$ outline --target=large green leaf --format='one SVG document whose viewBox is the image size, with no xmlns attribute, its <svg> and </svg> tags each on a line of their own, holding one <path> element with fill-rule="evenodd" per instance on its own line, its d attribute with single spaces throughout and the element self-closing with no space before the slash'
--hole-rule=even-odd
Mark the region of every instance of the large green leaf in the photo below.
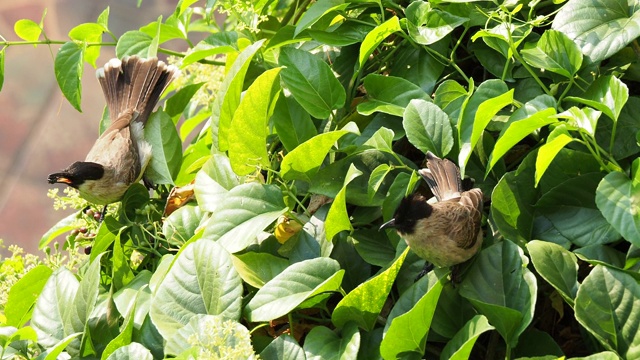
<svg viewBox="0 0 640 360">
<path fill-rule="evenodd" d="M 344 104 L 346 97 L 345 90 L 335 76 L 331 68 L 320 58 L 308 52 L 291 48 L 282 48 L 279 60 L 279 64 L 286 67 L 281 73 L 282 80 L 287 88 L 302 107 L 310 113 L 313 117 L 321 119 L 327 118 L 334 109 L 341 108 Z"/>
<path fill-rule="evenodd" d="M 632 359 L 640 357 L 640 304 L 637 300 L 640 296 L 640 286 L 637 280 L 628 274 L 608 267 L 597 265 L 585 279 L 578 290 L 575 302 L 575 311 L 576 319 L 609 350 L 616 351 L 619 356 L 625 359 Z"/>
<path fill-rule="evenodd" d="M 75 229 L 78 225 L 75 225 L 79 215 L 79 212 L 75 212 L 60 220 L 44 234 L 40 240 L 38 247 L 39 249 L 43 249 L 59 236 L 65 233 L 67 233 Z"/>
<path fill-rule="evenodd" d="M 306 360 L 305 353 L 304 351 L 292 336 L 284 334 L 278 337 L 269 344 L 260 354 L 260 359 L 269 360 Z"/>
<path fill-rule="evenodd" d="M 202 238 L 216 241 L 231 253 L 241 251 L 254 242 L 259 233 L 286 211 L 282 193 L 280 188 L 274 185 L 263 185 L 255 182 L 241 185 L 234 188 L 220 199 L 221 204 L 211 216 L 203 234 Z"/>
<path fill-rule="evenodd" d="M 265 72 L 256 79 L 245 93 L 232 119 L 228 135 L 229 141 L 229 158 L 234 172 L 239 175 L 247 175 L 262 169 L 270 169 L 270 159 L 266 149 L 268 132 L 267 125 L 280 92 L 279 75 L 281 68 L 275 68 Z"/>
<path fill-rule="evenodd" d="M 303 31 L 309 28 L 324 16 L 330 12 L 343 10 L 346 9 L 349 4 L 342 0 L 328 0 L 326 1 L 319 1 L 311 4 L 302 15 L 295 28 L 294 37 L 298 35 Z"/>
<path fill-rule="evenodd" d="M 596 63 L 608 58 L 615 54 L 640 36 L 640 13 L 635 2 L 628 2 L 624 0 L 569 0 L 560 10 L 552 23 L 552 28 L 564 33 L 580 47 L 583 53 L 589 57 L 592 62 Z"/>
<path fill-rule="evenodd" d="M 598 187 L 596 193 L 596 203 L 600 211 L 606 220 L 628 241 L 632 243 L 636 246 L 640 246 L 640 200 L 638 196 L 640 192 L 640 186 L 636 183 L 635 185 L 624 173 L 618 172 L 611 172 L 603 178 Z"/>
<path fill-rule="evenodd" d="M 36 301 L 31 320 L 31 325 L 38 335 L 38 343 L 46 348 L 51 348 L 71 334 L 66 333 L 68 314 L 74 309 L 74 300 L 79 287 L 79 282 L 76 278 L 69 270 L 64 267 L 60 267 L 50 276 Z"/>
<path fill-rule="evenodd" d="M 281 162 L 281 174 L 283 179 L 288 180 L 292 180 L 296 179 L 310 181 L 319 170 L 320 166 L 331 149 L 337 140 L 349 132 L 348 130 L 338 130 L 317 135 L 301 144 L 286 155 Z"/>
<path fill-rule="evenodd" d="M 482 315 L 476 315 L 459 330 L 456 334 L 446 345 L 441 354 L 440 359 L 460 360 L 469 359 L 473 347 L 479 336 L 488 331 L 495 329 L 492 325 L 490 325 L 486 317 Z"/>
<path fill-rule="evenodd" d="M 546 30 L 533 48 L 523 50 L 522 55 L 525 61 L 534 67 L 544 69 L 561 75 L 567 78 L 572 78 L 578 71 L 582 64 L 582 55 L 577 45 L 563 33 L 555 30 Z"/>
<path fill-rule="evenodd" d="M 197 315 L 192 318 L 187 325 L 178 330 L 175 336 L 167 340 L 165 351 L 166 354 L 175 355 L 181 354 L 190 349 L 195 349 L 197 354 L 201 355 L 215 353 L 221 359 L 225 358 L 232 359 L 249 358 L 254 354 L 251 344 L 251 340 L 249 332 L 242 324 L 219 315 Z"/>
<path fill-rule="evenodd" d="M 227 151 L 229 144 L 228 137 L 228 133 L 233 116 L 240 102 L 245 76 L 253 57 L 262 46 L 265 40 L 261 40 L 248 46 L 237 56 L 231 67 L 228 71 L 217 93 L 214 101 L 212 107 L 211 128 L 213 136 L 213 145 L 221 151 Z"/>
<path fill-rule="evenodd" d="M 21 19 L 16 21 L 14 25 L 14 30 L 16 34 L 22 39 L 30 42 L 37 41 L 39 37 L 42 32 L 42 27 L 35 22 L 29 19 Z"/>
<path fill-rule="evenodd" d="M 434 9 L 429 2 L 419 1 L 415 1 L 408 6 L 405 11 L 407 22 L 407 26 L 409 34 L 413 40 L 422 45 L 430 45 L 440 40 L 453 31 L 457 27 L 468 21 L 469 19 L 456 16 L 448 12 L 438 9 Z"/>
<path fill-rule="evenodd" d="M 82 62 L 83 58 L 83 47 L 75 42 L 69 41 L 62 46 L 55 57 L 54 66 L 54 70 L 57 82 L 64 96 L 76 110 L 81 111 L 81 92 L 82 86 L 81 82 L 83 70 Z"/>
<path fill-rule="evenodd" d="M 369 57 L 374 51 L 387 37 L 396 32 L 402 31 L 399 20 L 397 16 L 393 16 L 383 23 L 377 26 L 372 30 L 370 31 L 362 42 L 360 47 L 359 58 L 359 65 L 362 69 L 364 63 L 369 59 Z"/>
<path fill-rule="evenodd" d="M 284 271 L 290 265 L 288 260 L 268 253 L 247 252 L 242 254 L 234 254 L 232 257 L 233 264 L 239 274 L 246 283 L 258 289 L 259 289 L 276 276 Z"/>
<path fill-rule="evenodd" d="M 537 297 L 537 286 L 536 279 L 533 273 L 526 268 L 528 259 L 524 257 L 522 249 L 510 241 L 505 240 L 482 250 L 470 268 L 460 287 L 460 295 L 468 299 L 481 314 L 487 317 L 509 346 L 515 347 L 519 337 L 532 321 Z"/>
<path fill-rule="evenodd" d="M 117 349 L 106 358 L 106 360 L 152 360 L 153 356 L 149 350 L 142 345 L 136 342 L 123 346 Z"/>
<path fill-rule="evenodd" d="M 145 176 L 155 184 L 173 184 L 176 177 L 179 171 L 182 160 L 182 143 L 172 120 L 164 111 L 158 110 L 151 115 L 146 124 L 144 130 L 145 140 L 151 144 L 152 148 L 152 155 L 148 165 L 145 171 Z"/>
<path fill-rule="evenodd" d="M 332 241 L 334 236 L 340 232 L 346 230 L 353 230 L 346 207 L 346 195 L 347 185 L 354 179 L 363 174 L 352 163 L 348 169 L 342 189 L 338 193 L 332 203 L 327 215 L 325 222 L 326 236 L 328 241 Z"/>
<path fill-rule="evenodd" d="M 38 265 L 30 270 L 19 279 L 9 290 L 6 302 L 4 308 L 4 314 L 6 318 L 6 325 L 18 328 L 22 327 L 26 322 L 30 320 L 34 305 L 38 296 L 42 291 L 48 279 L 53 272 L 49 267 L 42 265 Z"/>
<path fill-rule="evenodd" d="M 351 326 L 347 325 L 342 332 L 341 337 L 327 327 L 321 326 L 316 326 L 306 335 L 304 343 L 304 348 L 307 360 L 321 360 L 333 358 L 356 359 L 361 341 L 361 336 L 357 326 L 351 324 Z"/>
<path fill-rule="evenodd" d="M 599 77 L 593 82 L 582 97 L 567 97 L 566 101 L 573 101 L 590 106 L 602 112 L 615 122 L 617 121 L 623 108 L 629 97 L 629 90 L 626 84 L 616 77 L 611 75 Z"/>
<path fill-rule="evenodd" d="M 370 74 L 363 79 L 363 84 L 367 93 L 367 101 L 359 104 L 357 107 L 358 112 L 364 115 L 369 115 L 376 111 L 398 116 L 402 116 L 407 106 L 413 99 L 422 99 L 426 101 L 431 101 L 429 95 L 418 86 L 400 77 L 388 76 L 384 76 L 376 74 Z"/>
<path fill-rule="evenodd" d="M 431 102 L 420 99 L 412 100 L 406 108 L 403 117 L 403 126 L 407 134 L 407 138 L 412 144 L 425 153 L 429 150 L 440 157 L 445 157 L 453 147 L 454 143 L 453 131 L 447 114 L 436 105 Z"/>
<path fill-rule="evenodd" d="M 116 47 L 116 57 L 121 58 L 128 56 L 137 55 L 146 58 L 155 55 L 150 55 L 154 38 L 151 36 L 141 31 L 134 30 L 126 32 L 119 38 Z"/>
<path fill-rule="evenodd" d="M 402 264 L 409 250 L 408 246 L 403 253 L 384 271 L 372 278 L 361 284 L 355 289 L 348 293 L 337 305 L 332 315 L 332 321 L 335 326 L 340 328 L 344 327 L 347 322 L 351 321 L 355 322 L 358 326 L 368 331 L 372 329 L 379 314 L 385 302 Z"/>
<path fill-rule="evenodd" d="M 380 345 L 380 351 L 383 358 L 390 359 L 397 358 L 408 353 L 416 353 L 420 355 L 424 354 L 426 344 L 427 336 L 436 307 L 443 285 L 438 279 L 432 278 L 425 276 L 409 289 L 405 291 L 390 314 L 389 321 L 382 343 Z M 404 309 L 400 310 L 401 314 L 394 314 L 397 307 L 405 307 L 409 305 L 410 309 Z M 408 303 L 402 301 L 408 297 Z"/>
<path fill-rule="evenodd" d="M 337 291 L 340 287 L 344 273 L 337 261 L 326 257 L 321 257 L 296 263 L 288 267 L 281 273 L 276 276 L 262 287 L 245 307 L 244 314 L 250 322 L 273 320 L 289 313 L 305 300 L 321 293 Z"/>
<path fill-rule="evenodd" d="M 280 140 L 287 151 L 291 151 L 301 144 L 317 135 L 317 130 L 310 116 L 294 98 L 290 96 L 279 96 L 271 119 Z"/>
<path fill-rule="evenodd" d="M 182 62 L 182 66 L 184 67 L 195 62 L 206 58 L 210 56 L 214 56 L 220 54 L 229 53 L 237 51 L 237 46 L 238 36 L 236 32 L 230 31 L 226 31 L 224 32 L 218 32 L 211 35 L 201 41 L 188 51 Z"/>
<path fill-rule="evenodd" d="M 527 248 L 531 257 L 532 262 L 537 272 L 560 293 L 568 304 L 573 307 L 578 288 L 577 275 L 578 277 L 578 266 L 576 256 L 569 251 L 556 244 L 536 240 L 528 243 Z"/>
<path fill-rule="evenodd" d="M 154 293 L 150 311 L 151 320 L 165 339 L 171 338 L 180 328 L 188 323 L 192 317 L 199 314 L 222 315 L 230 319 L 239 319 L 241 311 L 242 291 L 242 280 L 233 266 L 229 253 L 222 247 L 215 242 L 206 239 L 202 239 L 186 246 L 182 251 Z"/>
<path fill-rule="evenodd" d="M 460 146 L 459 159 L 459 163 L 461 175 L 464 176 L 467 163 L 473 150 L 480 139 L 482 134 L 489 123 L 498 112 L 504 107 L 512 103 L 514 91 L 513 89 L 509 90 L 504 82 L 500 80 L 489 80 L 482 83 L 471 97 L 464 108 L 459 124 L 459 142 Z"/>
<path fill-rule="evenodd" d="M 194 192 L 200 208 L 209 212 L 214 212 L 218 207 L 222 205 L 221 199 L 225 197 L 227 192 L 236 186 L 240 183 L 238 176 L 232 170 L 229 158 L 220 154 L 215 154 L 204 164 L 202 168 L 196 175 Z"/>
<path fill-rule="evenodd" d="M 166 239 L 171 245 L 180 246 L 187 242 L 194 234 L 203 217 L 203 214 L 199 206 L 187 204 L 173 212 L 164 220 L 162 227 Z"/>
</svg>

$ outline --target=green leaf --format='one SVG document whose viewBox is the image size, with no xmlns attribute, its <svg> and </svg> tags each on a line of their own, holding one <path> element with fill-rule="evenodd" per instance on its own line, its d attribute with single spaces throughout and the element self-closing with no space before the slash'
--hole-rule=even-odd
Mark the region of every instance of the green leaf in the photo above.
<svg viewBox="0 0 640 360">
<path fill-rule="evenodd" d="M 261 40 L 248 46 L 237 56 L 231 67 L 228 71 L 217 93 L 212 107 L 211 128 L 213 135 L 213 144 L 221 151 L 227 151 L 229 144 L 228 137 L 228 133 L 233 116 L 240 102 L 245 76 L 253 57 L 262 46 L 265 40 Z"/>
<path fill-rule="evenodd" d="M 46 348 L 51 348 L 72 334 L 65 333 L 68 317 L 68 313 L 73 310 L 75 297 L 79 287 L 79 282 L 71 272 L 64 267 L 60 267 L 50 276 L 36 302 L 31 321 L 31 325 L 38 335 L 38 343 Z"/>
<path fill-rule="evenodd" d="M 409 34 L 413 40 L 422 45 L 430 45 L 442 39 L 450 33 L 457 27 L 468 21 L 469 19 L 456 16 L 448 12 L 432 8 L 431 3 L 421 1 L 417 1 L 412 3 L 406 8 L 405 12 L 407 23 L 406 23 Z"/>
<path fill-rule="evenodd" d="M 83 47 L 75 42 L 71 41 L 64 44 L 57 53 L 54 63 L 54 70 L 57 82 L 62 92 L 65 97 L 75 109 L 81 112 L 81 87 L 83 51 Z"/>
<path fill-rule="evenodd" d="M 166 101 L 165 112 L 172 118 L 173 118 L 181 114 L 185 109 L 189 103 L 192 98 L 205 83 L 203 82 L 198 82 L 187 85 L 181 88 Z"/>
<path fill-rule="evenodd" d="M 95 68 L 98 56 L 99 58 L 101 46 L 87 46 L 86 43 L 98 43 L 101 41 L 103 32 L 108 31 L 101 24 L 95 23 L 85 23 L 77 26 L 70 30 L 69 37 L 73 40 L 84 43 L 83 59 Z"/>
<path fill-rule="evenodd" d="M 640 246 L 640 199 L 638 195 L 640 192 L 640 186 L 632 182 L 624 173 L 618 172 L 611 172 L 604 177 L 598 186 L 596 193 L 596 203 L 598 208 L 607 221 L 628 241 L 636 246 Z"/>
<path fill-rule="evenodd" d="M 358 62 L 361 69 L 364 63 L 369 59 L 369 57 L 380 44 L 390 35 L 398 31 L 402 31 L 399 20 L 397 16 L 394 16 L 383 23 L 377 26 L 372 30 L 370 31 L 362 42 L 360 48 Z"/>
<path fill-rule="evenodd" d="M 541 95 L 530 101 L 525 104 L 511 115 L 508 126 L 501 134 L 496 142 L 492 153 L 489 159 L 489 163 L 487 169 L 487 174 L 499 160 L 510 150 L 523 139 L 534 131 L 542 127 L 558 121 L 552 116 L 556 114 L 555 107 L 555 100 L 551 97 L 547 95 Z"/>
<path fill-rule="evenodd" d="M 40 25 L 31 20 L 27 19 L 19 19 L 14 25 L 14 30 L 17 35 L 22 39 L 26 41 L 33 42 L 38 40 L 41 33 L 42 33 L 42 29 Z"/>
<path fill-rule="evenodd" d="M 126 346 L 132 345 L 132 339 L 134 324 L 134 316 L 135 312 L 131 311 L 124 320 L 123 326 L 119 334 L 111 341 L 107 345 L 102 354 L 101 359 L 105 360 L 111 357 L 117 350 Z M 150 354 L 149 350 L 140 345 L 142 349 L 138 348 L 137 349 L 129 348 L 130 350 L 134 350 L 141 351 L 144 355 L 146 349 L 146 353 Z M 115 358 L 119 358 L 123 355 L 117 356 L 116 354 Z"/>
<path fill-rule="evenodd" d="M 533 264 L 537 272 L 562 295 L 566 302 L 573 308 L 575 299 L 578 289 L 578 284 L 577 280 L 578 272 L 578 266 L 576 256 L 572 253 L 559 245 L 547 242 L 534 240 L 528 243 L 527 246 Z"/>
<path fill-rule="evenodd" d="M 528 327 L 532 320 L 536 303 L 537 289 L 536 279 L 533 273 L 527 269 L 527 259 L 523 254 L 522 249 L 510 241 L 505 240 L 482 250 L 468 271 L 465 278 L 460 286 L 460 295 L 468 299 L 481 314 L 487 317 L 510 347 L 514 347 L 518 342 L 518 337 Z"/>
<path fill-rule="evenodd" d="M 375 112 L 381 112 L 397 116 L 402 116 L 411 100 L 418 99 L 422 99 L 426 101 L 431 101 L 429 95 L 419 87 L 409 81 L 399 77 L 378 75 L 379 74 L 369 74 L 363 80 L 363 84 L 366 90 L 368 101 L 358 104 L 357 110 L 360 114 L 369 115 Z"/>
<path fill-rule="evenodd" d="M 582 97 L 566 97 L 565 100 L 578 102 L 594 108 L 602 112 L 615 122 L 617 121 L 621 112 L 629 97 L 629 91 L 627 85 L 615 76 L 609 75 L 597 78 L 590 86 Z"/>
<path fill-rule="evenodd" d="M 335 235 L 342 231 L 346 230 L 350 231 L 353 230 L 346 207 L 346 189 L 348 184 L 354 179 L 363 174 L 352 164 L 351 164 L 348 171 L 342 188 L 336 196 L 329 210 L 325 221 L 326 237 L 328 241 L 332 241 Z"/>
<path fill-rule="evenodd" d="M 197 173 L 195 181 L 196 185 L 194 190 L 198 204 L 203 211 L 214 212 L 218 207 L 222 205 L 221 200 L 229 190 L 240 184 L 239 179 L 232 169 L 228 158 L 225 155 L 215 154 L 205 163 L 201 170 Z"/>
<path fill-rule="evenodd" d="M 260 354 L 260 359 L 267 360 L 306 360 L 304 351 L 295 340 L 292 336 L 286 334 L 279 336 L 268 345 Z"/>
<path fill-rule="evenodd" d="M 199 315 L 192 318 L 187 325 L 181 328 L 176 335 L 167 341 L 165 348 L 165 355 L 172 355 L 183 354 L 188 351 L 196 348 L 196 355 L 205 356 L 212 354 L 216 354 L 220 359 L 224 358 L 233 359 L 251 359 L 254 352 L 251 343 L 251 338 L 249 332 L 246 327 L 235 321 L 226 319 L 222 316 L 218 315 Z"/>
<path fill-rule="evenodd" d="M 149 24 L 140 28 L 139 30 L 145 33 L 154 38 L 157 36 L 157 40 L 158 44 L 161 44 L 171 40 L 178 39 L 186 39 L 185 34 L 177 27 L 173 25 L 167 23 L 163 23 L 160 21 L 149 23 Z"/>
<path fill-rule="evenodd" d="M 436 281 L 419 299 L 411 309 L 396 317 L 392 320 L 380 345 L 380 351 L 383 358 L 388 359 L 397 358 L 408 353 L 414 353 L 423 354 L 425 350 L 427 336 L 440 294 L 442 290 L 443 286 L 440 281 Z"/>
<path fill-rule="evenodd" d="M 336 327 L 341 328 L 345 326 L 349 321 L 353 321 L 360 327 L 367 331 L 372 330 L 378 316 L 384 305 L 388 295 L 405 258 L 409 250 L 408 246 L 403 253 L 384 271 L 372 278 L 366 281 L 350 292 L 338 303 L 332 315 L 332 322 Z"/>
<path fill-rule="evenodd" d="M 490 325 L 486 317 L 482 315 L 476 315 L 464 325 L 446 345 L 442 351 L 440 359 L 460 360 L 469 359 L 474 345 L 480 335 L 488 331 L 495 329 L 492 325 Z"/>
<path fill-rule="evenodd" d="M 607 349 L 614 351 L 621 357 L 627 359 L 639 358 L 640 354 L 640 304 L 637 300 L 640 296 L 640 285 L 631 275 L 608 267 L 597 265 L 584 280 L 578 290 L 575 302 L 575 315 L 577 320 Z"/>
<path fill-rule="evenodd" d="M 234 266 L 244 281 L 250 285 L 258 289 L 262 288 L 265 284 L 284 271 L 289 265 L 289 260 L 266 253 L 247 252 L 243 254 L 233 254 L 232 259 Z"/>
<path fill-rule="evenodd" d="M 200 42 L 194 47 L 188 51 L 183 60 L 181 67 L 183 68 L 193 63 L 214 55 L 234 52 L 238 51 L 237 44 L 238 40 L 238 36 L 236 32 L 229 31 L 225 31 L 212 34 Z"/>
<path fill-rule="evenodd" d="M 280 92 L 279 75 L 281 68 L 274 68 L 264 72 L 254 81 L 245 93 L 232 119 L 228 135 L 229 141 L 229 148 L 228 152 L 232 168 L 237 175 L 247 175 L 261 170 L 270 168 L 270 159 L 267 150 L 268 123 Z"/>
<path fill-rule="evenodd" d="M 151 48 L 154 38 L 144 32 L 135 30 L 126 32 L 119 38 L 116 47 L 116 55 L 118 58 L 122 58 L 126 56 L 137 55 L 143 58 L 152 57 L 151 52 Z"/>
<path fill-rule="evenodd" d="M 59 236 L 70 231 L 74 230 L 77 226 L 75 224 L 80 212 L 76 212 L 66 217 L 59 221 L 42 236 L 39 243 L 38 248 L 42 250 L 52 242 L 55 239 Z"/>
<path fill-rule="evenodd" d="M 436 89 L 434 103 L 437 105 L 448 114 L 450 118 L 457 119 L 462 108 L 463 103 L 469 94 L 460 84 L 453 80 L 446 80 Z"/>
<path fill-rule="evenodd" d="M 547 142 L 539 149 L 535 167 L 535 186 L 537 187 L 540 180 L 557 154 L 569 143 L 574 140 L 568 132 L 565 125 L 560 125 L 553 130 L 547 139 Z"/>
<path fill-rule="evenodd" d="M 552 23 L 552 28 L 564 33 L 579 46 L 584 54 L 590 58 L 591 62 L 597 63 L 614 55 L 640 36 L 640 18 L 635 4 L 619 0 L 570 0 L 559 10 Z M 599 14 L 594 18 L 593 14 Z"/>
<path fill-rule="evenodd" d="M 301 261 L 291 265 L 264 285 L 247 304 L 244 310 L 244 314 L 250 322 L 269 321 L 288 314 L 305 300 L 321 293 L 337 291 L 340 287 L 344 273 L 336 260 L 324 257 Z"/>
<path fill-rule="evenodd" d="M 486 127 L 496 114 L 504 107 L 510 105 L 513 101 L 514 89 L 508 90 L 505 83 L 500 80 L 489 80 L 482 83 L 471 97 L 464 109 L 459 124 L 459 142 L 460 146 L 459 163 L 461 174 L 464 177 L 466 166 L 473 150 L 480 139 Z"/>
<path fill-rule="evenodd" d="M 592 136 L 595 136 L 596 129 L 598 120 L 602 113 L 603 112 L 595 110 L 589 107 L 582 108 L 572 107 L 567 110 L 561 113 L 556 116 L 557 118 L 568 119 L 567 123 L 568 125 L 577 129 L 581 129 L 585 131 Z"/>
<path fill-rule="evenodd" d="M 9 289 L 6 302 L 4 309 L 4 314 L 6 318 L 6 325 L 20 328 L 31 319 L 33 308 L 37 298 L 42 291 L 48 279 L 53 272 L 49 267 L 42 265 L 37 265 L 25 274 Z"/>
<path fill-rule="evenodd" d="M 117 349 L 106 358 L 106 360 L 150 360 L 154 359 L 153 355 L 149 350 L 139 343 L 134 342 L 127 345 L 121 347 Z"/>
<path fill-rule="evenodd" d="M 110 11 L 110 7 L 108 5 L 103 12 L 99 15 L 97 19 L 97 23 L 100 25 L 108 32 L 108 23 Z"/>
<path fill-rule="evenodd" d="M 451 150 L 454 144 L 453 131 L 447 114 L 436 105 L 429 101 L 418 99 L 411 101 L 407 106 L 403 116 L 403 126 L 406 132 L 408 141 L 424 153 L 430 151 L 440 157 L 445 157 Z"/>
<path fill-rule="evenodd" d="M 188 204 L 170 214 L 165 220 L 162 227 L 166 239 L 168 243 L 179 247 L 183 245 L 193 236 L 203 217 L 203 213 L 198 206 Z"/>
<path fill-rule="evenodd" d="M 320 166 L 336 141 L 349 132 L 348 130 L 338 130 L 317 135 L 301 144 L 286 155 L 281 162 L 281 175 L 284 180 L 302 180 L 310 182 L 311 180 L 319 170 Z"/>
<path fill-rule="evenodd" d="M 389 173 L 393 169 L 387 164 L 379 164 L 371 173 L 368 183 L 367 191 L 368 191 L 370 201 L 378 191 L 384 180 Z"/>
<path fill-rule="evenodd" d="M 303 31 L 309 28 L 325 15 L 333 11 L 341 11 L 347 8 L 349 4 L 344 2 L 344 0 L 328 0 L 324 1 L 319 1 L 310 5 L 302 15 L 295 28 L 294 37 L 296 37 Z"/>
<path fill-rule="evenodd" d="M 567 78 L 572 78 L 578 71 L 582 64 L 582 54 L 579 47 L 568 37 L 561 32 L 554 30 L 546 30 L 533 48 L 525 49 L 521 52 L 524 60 L 532 66 L 550 71 L 561 75 Z"/>
<path fill-rule="evenodd" d="M 281 189 L 274 185 L 264 185 L 254 182 L 236 186 L 220 199 L 220 204 L 211 216 L 203 234 L 204 239 L 216 241 L 232 254 L 244 249 L 255 241 L 256 237 L 266 227 L 273 222 L 286 211 Z"/>
<path fill-rule="evenodd" d="M 310 116 L 294 98 L 290 96 L 278 96 L 273 114 L 271 118 L 277 134 L 285 149 L 290 152 L 299 145 L 317 135 L 317 130 Z"/>
<path fill-rule="evenodd" d="M 4 83 L 5 75 L 5 50 L 3 49 L 1 50 L 0 51 L 0 90 L 1 92 Z"/>
<path fill-rule="evenodd" d="M 66 334 L 81 332 L 85 331 L 86 324 L 89 320 L 95 308 L 100 290 L 101 271 L 100 262 L 103 254 L 99 255 L 92 261 L 80 282 L 72 304 L 66 311 L 64 320 Z M 86 332 L 83 337 L 87 336 Z"/>
<path fill-rule="evenodd" d="M 66 349 L 69 344 L 75 340 L 79 336 L 83 333 L 74 333 L 60 340 L 60 341 L 43 352 L 35 359 L 38 360 L 57 360 L 59 355 Z"/>
<path fill-rule="evenodd" d="M 301 106 L 315 118 L 323 119 L 328 118 L 332 111 L 344 106 L 346 95 L 345 90 L 340 83 L 327 63 L 320 58 L 308 52 L 291 48 L 282 48 L 278 62 L 280 66 L 285 66 L 281 73 L 281 77 L 286 87 Z"/>
<path fill-rule="evenodd" d="M 202 239 L 186 246 L 178 256 L 155 292 L 149 313 L 152 321 L 165 339 L 170 339 L 183 326 L 189 323 L 192 317 L 199 314 L 222 315 L 229 319 L 239 319 L 241 311 L 242 291 L 242 281 L 238 274 L 233 266 L 229 253 L 217 243 L 206 239 Z"/>
<path fill-rule="evenodd" d="M 320 360 L 338 357 L 345 359 L 356 359 L 361 341 L 361 336 L 356 325 L 347 325 L 341 334 L 342 338 L 325 326 L 316 326 L 306 335 L 304 343 L 304 349 L 307 360 Z"/>
<path fill-rule="evenodd" d="M 182 143 L 172 120 L 164 111 L 158 110 L 151 115 L 146 124 L 144 130 L 145 139 L 152 147 L 152 155 L 148 165 L 145 171 L 145 176 L 155 184 L 173 184 L 176 177 L 179 171 L 182 160 Z"/>
</svg>

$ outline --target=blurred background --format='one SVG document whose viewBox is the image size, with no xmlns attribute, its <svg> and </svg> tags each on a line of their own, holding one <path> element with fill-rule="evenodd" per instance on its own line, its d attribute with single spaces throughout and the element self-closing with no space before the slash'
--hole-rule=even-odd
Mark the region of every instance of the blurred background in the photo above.
<svg viewBox="0 0 640 360">
<path fill-rule="evenodd" d="M 0 93 L 0 239 L 4 239 L 5 246 L 16 244 L 29 252 L 38 253 L 38 243 L 43 234 L 53 225 L 72 212 L 52 209 L 53 200 L 47 197 L 47 189 L 55 186 L 47 183 L 47 174 L 63 169 L 73 161 L 83 159 L 98 135 L 98 125 L 104 106 L 104 99 L 93 68 L 85 64 L 82 85 L 82 113 L 78 112 L 65 100 L 56 83 L 53 67 L 55 55 L 60 45 L 50 46 L 40 45 L 35 48 L 29 45 L 19 45 L 6 48 L 4 85 Z M 67 32 L 77 25 L 87 22 L 95 22 L 98 16 L 106 7 L 110 7 L 109 28 L 118 37 L 128 30 L 136 30 L 141 26 L 155 20 L 161 14 L 165 20 L 173 11 L 177 0 L 143 0 L 141 6 L 137 7 L 138 0 L 87 1 L 83 0 L 2 0 L 0 4 L 0 35 L 10 42 L 19 40 L 12 27 L 18 19 L 30 19 L 39 23 L 45 8 L 47 12 L 44 22 L 44 31 L 50 40 L 68 40 Z M 115 47 L 102 47 L 101 55 L 97 62 L 99 67 L 115 55 Z M 106 35 L 103 41 L 112 41 Z"/>
</svg>

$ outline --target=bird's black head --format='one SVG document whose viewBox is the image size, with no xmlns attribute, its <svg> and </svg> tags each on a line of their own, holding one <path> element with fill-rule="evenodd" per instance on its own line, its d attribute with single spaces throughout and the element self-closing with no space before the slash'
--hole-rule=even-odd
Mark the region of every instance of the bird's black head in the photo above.
<svg viewBox="0 0 640 360">
<path fill-rule="evenodd" d="M 418 221 L 428 217 L 431 215 L 433 209 L 424 196 L 417 194 L 413 194 L 413 195 L 403 198 L 398 207 L 392 219 L 380 227 L 380 230 L 388 228 L 394 228 L 401 234 L 412 234 Z"/>
<path fill-rule="evenodd" d="M 61 172 L 51 174 L 47 177 L 50 184 L 59 183 L 63 183 L 75 188 L 77 188 L 88 180 L 96 180 L 101 179 L 104 174 L 104 167 L 99 164 L 91 162 L 75 162 Z"/>
</svg>

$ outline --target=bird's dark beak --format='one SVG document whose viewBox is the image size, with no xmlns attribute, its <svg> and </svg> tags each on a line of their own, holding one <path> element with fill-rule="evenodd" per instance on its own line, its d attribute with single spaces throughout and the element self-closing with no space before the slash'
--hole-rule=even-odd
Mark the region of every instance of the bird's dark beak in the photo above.
<svg viewBox="0 0 640 360">
<path fill-rule="evenodd" d="M 56 174 L 50 174 L 48 177 L 48 184 L 63 183 L 68 185 L 72 185 L 72 181 L 68 178 L 58 173 L 54 173 Z"/>
<path fill-rule="evenodd" d="M 392 218 L 392 219 L 380 226 L 379 231 L 390 228 L 394 228 L 396 226 L 395 222 L 395 218 Z"/>
</svg>

